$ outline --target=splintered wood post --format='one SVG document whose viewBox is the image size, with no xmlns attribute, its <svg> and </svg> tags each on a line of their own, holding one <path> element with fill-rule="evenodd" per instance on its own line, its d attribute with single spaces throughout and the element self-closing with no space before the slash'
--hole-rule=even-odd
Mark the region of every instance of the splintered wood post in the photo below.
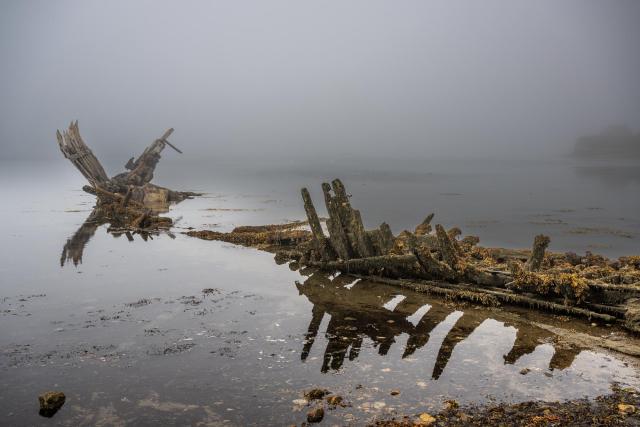
<svg viewBox="0 0 640 427">
<path fill-rule="evenodd" d="M 166 139 L 174 132 L 174 128 L 169 128 L 159 139 L 166 142 Z"/>
<path fill-rule="evenodd" d="M 383 253 L 381 254 L 385 254 L 393 248 L 393 243 L 395 238 L 391 230 L 389 225 L 384 221 L 379 227 L 380 235 L 380 247 Z"/>
<path fill-rule="evenodd" d="M 532 249 L 531 254 L 525 265 L 525 270 L 530 271 L 538 271 L 540 268 L 544 259 L 545 251 L 548 246 L 550 242 L 550 237 L 540 234 L 535 237 Z"/>
<path fill-rule="evenodd" d="M 133 228 L 140 228 L 144 221 L 149 215 L 149 211 L 145 210 L 145 211 L 132 221 L 130 225 Z"/>
<path fill-rule="evenodd" d="M 332 181 L 332 187 L 335 195 L 334 199 L 338 208 L 341 222 L 355 256 L 360 258 L 369 257 L 374 254 L 373 247 L 365 230 L 361 216 L 359 211 L 353 209 L 350 203 L 349 198 L 344 185 L 339 178 Z"/>
<path fill-rule="evenodd" d="M 432 229 L 431 225 L 430 224 L 432 220 L 434 217 L 434 213 L 431 213 L 424 219 L 422 223 L 417 226 L 415 230 L 415 235 L 417 236 L 426 235 L 430 233 Z"/>
<path fill-rule="evenodd" d="M 307 188 L 302 188 L 301 191 L 302 198 L 304 203 L 304 207 L 311 230 L 315 240 L 319 242 L 323 242 L 325 237 L 315 208 Z"/>
<path fill-rule="evenodd" d="M 371 230 L 366 232 L 369 241 L 373 252 L 373 256 L 386 255 L 393 247 L 395 237 L 393 235 L 390 228 L 387 223 L 382 223 L 378 229 Z"/>
<path fill-rule="evenodd" d="M 424 273 L 431 277 L 441 278 L 446 280 L 457 281 L 458 276 L 454 270 L 446 264 L 435 259 L 428 248 L 424 249 L 421 249 L 414 246 L 411 250 Z"/>
<path fill-rule="evenodd" d="M 461 235 L 462 234 L 461 230 L 457 227 L 454 227 L 447 231 L 447 234 L 452 245 L 455 249 L 458 255 L 463 256 L 464 252 L 461 247 L 457 239 L 457 237 Z"/>
<path fill-rule="evenodd" d="M 345 186 L 343 184 L 340 179 L 334 179 L 332 182 L 332 187 L 334 192 L 335 198 L 338 202 L 341 208 L 347 208 L 348 211 L 351 207 L 346 190 Z"/>
<path fill-rule="evenodd" d="M 370 257 L 374 255 L 373 247 L 370 241 L 362 222 L 361 216 L 359 210 L 351 209 L 350 230 L 353 236 L 354 243 L 355 243 L 354 247 L 361 258 Z"/>
<path fill-rule="evenodd" d="M 329 218 L 327 221 L 327 226 L 329 233 L 329 238 L 334 250 L 339 257 L 344 260 L 347 260 L 351 258 L 351 252 L 348 239 L 342 225 L 336 204 L 336 202 L 330 193 L 331 189 L 330 185 L 327 183 L 322 183 L 322 187 L 325 199 L 326 208 L 329 214 Z"/>
<path fill-rule="evenodd" d="M 143 151 L 143 152 L 135 161 L 129 160 L 125 166 L 130 172 L 113 177 L 119 180 L 124 180 L 126 184 L 131 184 L 141 186 L 149 182 L 153 179 L 153 174 L 158 163 L 161 157 L 161 153 L 167 144 L 180 153 L 181 151 L 166 140 L 173 133 L 174 129 L 170 128 L 158 139 L 157 139 Z"/>
<path fill-rule="evenodd" d="M 344 230 L 349 239 L 350 228 L 350 224 L 352 217 L 352 209 L 344 186 L 339 179 L 334 179 L 332 182 L 332 187 L 334 195 L 332 199 L 337 215 Z M 351 248 L 357 248 L 351 238 L 349 241 Z"/>
<path fill-rule="evenodd" d="M 124 198 L 121 202 L 121 206 L 124 207 L 126 207 L 130 200 L 132 195 L 132 188 L 130 185 L 129 188 L 128 188 Z"/>
<path fill-rule="evenodd" d="M 109 180 L 104 169 L 93 153 L 85 143 L 80 135 L 78 121 L 70 123 L 68 130 L 61 133 L 57 130 L 56 135 L 59 147 L 65 158 L 69 159 L 72 163 L 92 185 L 106 184 Z"/>
<path fill-rule="evenodd" d="M 447 265 L 455 270 L 458 264 L 458 259 L 457 252 L 448 235 L 440 223 L 435 226 L 438 245 L 439 250 L 442 256 L 443 260 Z"/>
<path fill-rule="evenodd" d="M 415 257 L 423 272 L 429 277 L 435 277 L 450 280 L 455 280 L 457 277 L 456 272 L 446 264 L 435 259 L 428 248 L 419 248 L 417 244 L 417 239 L 414 234 L 408 233 L 407 245 L 409 249 Z"/>
</svg>

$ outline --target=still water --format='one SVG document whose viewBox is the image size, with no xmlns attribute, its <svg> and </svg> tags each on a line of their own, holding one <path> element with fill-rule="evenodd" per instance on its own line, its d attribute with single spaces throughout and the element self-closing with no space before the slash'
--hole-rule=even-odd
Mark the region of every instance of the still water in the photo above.
<svg viewBox="0 0 640 427">
<path fill-rule="evenodd" d="M 172 232 L 145 240 L 107 234 L 106 227 L 82 228 L 95 200 L 80 190 L 83 178 L 64 161 L 43 165 L 4 164 L 0 170 L 0 239 L 0 425 L 284 425 L 304 422 L 308 408 L 301 401 L 303 390 L 322 386 L 343 397 L 351 406 L 327 411 L 323 424 L 362 424 L 377 417 L 438 411 L 448 398 L 463 404 L 568 399 L 606 394 L 614 382 L 635 386 L 640 382 L 635 360 L 566 342 L 539 325 L 551 325 L 600 336 L 623 333 L 610 327 L 528 313 L 455 304 L 424 295 L 379 284 L 274 264 L 273 255 L 224 243 L 196 240 L 180 233 L 190 227 L 228 231 L 238 225 L 274 223 L 304 218 L 298 190 L 307 185 L 320 208 L 320 182 L 338 176 L 344 181 L 368 228 L 387 220 L 395 234 L 418 223 L 430 212 L 436 212 L 435 221 L 481 237 L 481 244 L 526 248 L 538 232 L 552 236 L 551 250 L 592 251 L 614 256 L 640 252 L 640 174 L 634 165 L 587 165 L 574 163 L 434 161 L 390 170 L 377 160 L 355 167 L 333 162 L 319 170 L 290 163 L 272 167 L 226 163 L 186 167 L 178 161 L 163 159 L 154 182 L 176 189 L 206 192 L 202 197 L 173 206 L 168 215 L 178 221 Z M 64 390 L 68 401 L 52 419 L 39 417 L 37 395 L 46 390 Z M 71 257 L 63 255 L 63 248 L 80 228 L 84 245 Z"/>
</svg>

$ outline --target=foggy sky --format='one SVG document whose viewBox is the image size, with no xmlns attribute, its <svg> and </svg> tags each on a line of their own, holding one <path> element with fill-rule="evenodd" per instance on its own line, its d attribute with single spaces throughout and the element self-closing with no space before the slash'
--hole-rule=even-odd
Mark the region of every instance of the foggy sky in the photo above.
<svg viewBox="0 0 640 427">
<path fill-rule="evenodd" d="M 537 156 L 566 149 L 581 134 L 598 131 L 614 122 L 640 128 L 640 1 L 422 1 L 202 1 L 1 1 L 0 6 L 0 142 L 2 159 L 61 156 L 55 143 L 55 130 L 78 118 L 84 138 L 101 160 L 121 164 L 170 127 L 177 128 L 171 140 L 193 158 L 240 156 L 258 160 L 280 155 L 296 155 L 312 158 L 367 155 L 398 158 L 413 157 L 510 155 Z"/>
</svg>

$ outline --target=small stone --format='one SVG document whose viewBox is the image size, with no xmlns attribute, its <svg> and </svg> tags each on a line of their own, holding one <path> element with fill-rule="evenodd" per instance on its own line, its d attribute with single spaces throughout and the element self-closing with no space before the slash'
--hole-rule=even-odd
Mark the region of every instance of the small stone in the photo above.
<svg viewBox="0 0 640 427">
<path fill-rule="evenodd" d="M 65 402 L 66 398 L 65 394 L 62 392 L 58 392 L 50 391 L 42 394 L 38 397 L 40 406 L 39 415 L 46 417 L 51 417 L 62 407 Z"/>
<path fill-rule="evenodd" d="M 618 409 L 621 414 L 627 415 L 635 413 L 636 409 L 634 405 L 633 405 L 622 403 L 618 404 Z"/>
<path fill-rule="evenodd" d="M 378 410 L 383 408 L 386 407 L 386 403 L 381 401 L 375 401 L 372 406 L 376 409 L 378 409 Z"/>
<path fill-rule="evenodd" d="M 429 414 L 425 412 L 426 413 L 421 413 L 419 416 L 420 425 L 424 426 L 428 426 L 436 422 L 436 421 L 435 417 L 434 417 Z"/>
<path fill-rule="evenodd" d="M 457 401 L 455 400 L 449 400 L 445 401 L 445 409 L 447 410 L 451 410 L 458 409 L 459 407 L 459 405 Z"/>
<path fill-rule="evenodd" d="M 304 393 L 304 397 L 308 400 L 310 401 L 323 399 L 326 395 L 330 394 L 330 392 L 326 389 L 316 388 L 308 391 Z"/>
<path fill-rule="evenodd" d="M 343 400 L 342 396 L 336 395 L 332 395 L 334 396 L 328 396 L 326 400 L 329 405 L 332 406 L 338 406 L 338 405 L 342 406 L 342 402 Z"/>
<path fill-rule="evenodd" d="M 530 369 L 528 368 L 524 368 L 518 372 L 522 375 L 525 375 L 530 372 Z"/>
<path fill-rule="evenodd" d="M 321 421 L 323 419 L 324 415 L 324 409 L 321 407 L 317 407 L 308 412 L 307 417 L 307 421 L 310 423 L 317 423 Z"/>
<path fill-rule="evenodd" d="M 396 396 L 400 394 L 400 391 L 398 390 L 392 390 L 390 393 L 391 396 Z"/>
</svg>

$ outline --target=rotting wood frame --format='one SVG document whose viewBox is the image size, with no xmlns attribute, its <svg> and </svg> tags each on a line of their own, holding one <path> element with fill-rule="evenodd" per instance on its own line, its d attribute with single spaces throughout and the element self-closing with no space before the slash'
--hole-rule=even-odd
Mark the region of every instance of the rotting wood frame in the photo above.
<svg viewBox="0 0 640 427">
<path fill-rule="evenodd" d="M 631 331 L 640 332 L 640 256 L 628 256 L 613 260 L 587 252 L 583 257 L 572 253 L 559 254 L 546 251 L 551 239 L 543 235 L 536 236 L 531 251 L 481 247 L 476 236 L 461 237 L 459 228 L 446 229 L 440 224 L 430 225 L 435 215 L 431 214 L 412 231 L 405 230 L 395 237 L 386 223 L 373 230 L 365 230 L 360 212 L 352 207 L 345 186 L 338 178 L 330 183 L 322 183 L 322 190 L 328 215 L 325 233 L 308 189 L 302 188 L 301 195 L 310 231 L 299 229 L 300 223 L 280 226 L 272 231 L 266 228 L 271 226 L 244 227 L 228 233 L 218 233 L 205 230 L 185 233 L 192 236 L 210 240 L 220 240 L 257 247 L 274 253 L 277 263 L 291 263 L 292 268 L 310 267 L 329 272 L 338 272 L 444 297 L 492 306 L 517 305 L 564 315 L 572 315 L 610 324 L 619 323 Z"/>
<path fill-rule="evenodd" d="M 167 140 L 174 131 L 173 127 L 168 129 L 161 137 L 153 141 L 137 158 L 131 157 L 125 165 L 126 171 L 109 178 L 103 166 L 81 137 L 78 122 L 74 120 L 66 130 L 56 132 L 57 142 L 62 153 L 81 173 L 87 180 L 89 184 L 82 187 L 84 191 L 97 197 L 94 209 L 79 229 L 65 244 L 61 258 L 62 266 L 68 260 L 72 260 L 76 265 L 81 261 L 84 248 L 99 226 L 109 224 L 108 232 L 117 237 L 124 234 L 129 240 L 133 240 L 133 235 L 138 234 L 145 240 L 161 232 L 167 233 L 172 236 L 169 230 L 173 223 L 172 219 L 157 214 L 168 211 L 169 205 L 198 195 L 199 193 L 175 191 L 151 183 L 157 165 L 166 146 L 170 147 L 179 153 L 183 152 Z"/>
</svg>

